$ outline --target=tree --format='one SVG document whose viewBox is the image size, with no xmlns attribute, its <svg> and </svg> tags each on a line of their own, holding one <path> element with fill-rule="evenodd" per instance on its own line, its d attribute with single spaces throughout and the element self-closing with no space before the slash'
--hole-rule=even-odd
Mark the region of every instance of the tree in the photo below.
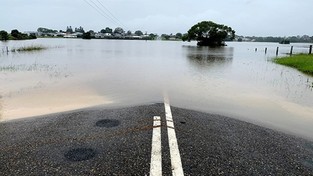
<svg viewBox="0 0 313 176">
<path fill-rule="evenodd" d="M 83 32 L 85 32 L 83 28 L 83 27 L 80 26 L 79 28 L 75 28 L 75 32 L 85 33 Z"/>
<path fill-rule="evenodd" d="M 140 36 L 144 35 L 143 34 L 143 32 L 139 30 L 137 30 L 136 32 L 135 30 L 135 35 Z"/>
<path fill-rule="evenodd" d="M 126 34 L 128 35 L 126 36 L 131 36 L 132 34 L 133 33 L 129 30 L 129 32 L 128 30 Z"/>
<path fill-rule="evenodd" d="M 188 41 L 188 34 L 186 33 L 184 34 L 183 34 L 181 39 L 184 41 Z"/>
<path fill-rule="evenodd" d="M 235 32 L 232 28 L 225 25 L 219 24 L 217 24 L 211 21 L 203 21 L 191 27 L 188 32 L 186 36 L 183 37 L 184 40 L 188 40 L 189 41 L 194 40 L 198 41 L 197 45 L 202 46 L 222 46 L 224 45 L 224 41 L 227 37 L 228 38 L 232 40 L 235 38 Z"/>
<path fill-rule="evenodd" d="M 169 40 L 170 39 L 170 35 L 164 34 L 161 35 L 162 40 Z"/>
<path fill-rule="evenodd" d="M 29 37 L 29 39 L 37 39 L 37 38 L 36 34 L 30 34 Z"/>
<path fill-rule="evenodd" d="M 20 38 L 20 32 L 16 29 L 15 29 L 11 31 L 11 36 L 17 39 Z"/>
<path fill-rule="evenodd" d="M 181 39 L 183 35 L 180 33 L 178 33 L 174 36 L 178 39 Z"/>
<path fill-rule="evenodd" d="M 90 34 L 91 38 L 95 38 L 95 34 L 96 34 L 94 30 L 90 30 L 88 31 Z"/>
<path fill-rule="evenodd" d="M 154 40 L 159 36 L 156 34 L 151 33 L 150 35 L 149 33 L 149 36 L 150 40 Z"/>
<path fill-rule="evenodd" d="M 87 33 L 83 33 L 82 38 L 85 39 L 91 39 L 91 33 L 89 32 L 85 32 Z"/>
<path fill-rule="evenodd" d="M 73 33 L 73 30 L 71 26 L 67 26 L 66 33 Z"/>
<path fill-rule="evenodd" d="M 105 29 L 105 33 L 107 33 L 112 34 L 113 30 L 111 28 L 107 27 Z"/>
<path fill-rule="evenodd" d="M 116 29 L 115 27 L 114 34 L 124 35 L 123 34 L 125 33 L 123 29 L 121 27 L 117 27 Z"/>
<path fill-rule="evenodd" d="M 9 39 L 9 35 L 6 31 L 2 30 L 1 32 L 0 30 L 0 40 L 4 40 L 5 41 Z"/>
</svg>

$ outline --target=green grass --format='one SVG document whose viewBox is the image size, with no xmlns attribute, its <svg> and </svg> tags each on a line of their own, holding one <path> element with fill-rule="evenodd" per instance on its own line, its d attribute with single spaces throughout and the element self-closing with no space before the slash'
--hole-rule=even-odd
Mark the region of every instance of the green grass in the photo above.
<svg viewBox="0 0 313 176">
<path fill-rule="evenodd" d="M 25 46 L 27 47 L 22 47 L 10 50 L 12 51 L 10 52 L 17 52 L 32 51 L 38 51 L 46 49 L 46 47 L 40 46 Z"/>
<path fill-rule="evenodd" d="M 286 57 L 278 58 L 274 60 L 276 63 L 284 65 L 298 69 L 298 70 L 311 75 L 313 76 L 313 55 L 303 54 L 296 54 L 298 55 L 289 56 L 291 57 Z"/>
</svg>

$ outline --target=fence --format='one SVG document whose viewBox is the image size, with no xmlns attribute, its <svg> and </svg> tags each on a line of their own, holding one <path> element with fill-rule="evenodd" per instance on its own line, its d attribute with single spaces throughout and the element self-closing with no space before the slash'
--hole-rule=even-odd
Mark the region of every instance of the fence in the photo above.
<svg viewBox="0 0 313 176">
<path fill-rule="evenodd" d="M 294 46 L 291 46 L 290 48 L 290 52 L 287 54 L 293 55 L 294 50 Z M 309 45 L 308 54 L 312 54 L 312 45 Z M 276 50 L 276 55 L 277 57 L 279 53 L 279 49 L 281 48 L 277 47 Z M 268 49 L 266 46 L 265 50 L 265 54 L 267 54 Z"/>
</svg>

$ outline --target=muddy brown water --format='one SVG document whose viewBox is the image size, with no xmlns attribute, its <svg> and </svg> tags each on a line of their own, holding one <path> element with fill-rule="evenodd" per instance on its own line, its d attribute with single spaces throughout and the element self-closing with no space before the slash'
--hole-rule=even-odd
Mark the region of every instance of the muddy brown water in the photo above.
<svg viewBox="0 0 313 176">
<path fill-rule="evenodd" d="M 244 43 L 230 42 L 227 47 L 215 48 L 197 47 L 195 43 L 155 41 L 82 40 L 78 39 L 38 39 L 29 41 L 12 41 L 0 43 L 0 117 L 2 121 L 76 109 L 96 106 L 115 107 L 162 102 L 164 94 L 168 95 L 172 106 L 180 107 L 228 116 L 312 139 L 313 129 L 313 77 L 301 73 L 294 69 L 279 65 L 272 62 L 276 54 L 276 46 L 280 47 L 279 57 L 287 54 L 290 49 L 290 45 L 281 45 L 273 43 Z M 49 48 L 47 50 L 32 52 L 4 52 L 5 48 L 15 48 L 32 45 L 41 45 Z M 307 52 L 309 44 L 292 44 L 295 52 Z M 267 46 L 267 55 L 264 51 Z"/>
</svg>

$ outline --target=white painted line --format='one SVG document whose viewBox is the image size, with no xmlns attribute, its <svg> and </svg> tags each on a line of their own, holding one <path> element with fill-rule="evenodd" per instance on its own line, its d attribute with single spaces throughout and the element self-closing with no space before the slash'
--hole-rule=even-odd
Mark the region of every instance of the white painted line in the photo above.
<svg viewBox="0 0 313 176">
<path fill-rule="evenodd" d="M 152 143 L 151 159 L 150 166 L 150 176 L 162 176 L 162 158 L 161 153 L 162 155 L 161 146 L 161 118 L 158 116 L 154 116 L 153 128 Z"/>
<path fill-rule="evenodd" d="M 164 99 L 164 103 L 166 115 L 166 120 L 168 135 L 169 145 L 171 161 L 172 169 L 172 175 L 175 176 L 183 176 L 184 174 L 182 166 L 180 154 L 179 152 L 177 140 L 174 126 L 174 122 L 173 120 L 171 111 L 168 98 L 166 96 Z"/>
</svg>

